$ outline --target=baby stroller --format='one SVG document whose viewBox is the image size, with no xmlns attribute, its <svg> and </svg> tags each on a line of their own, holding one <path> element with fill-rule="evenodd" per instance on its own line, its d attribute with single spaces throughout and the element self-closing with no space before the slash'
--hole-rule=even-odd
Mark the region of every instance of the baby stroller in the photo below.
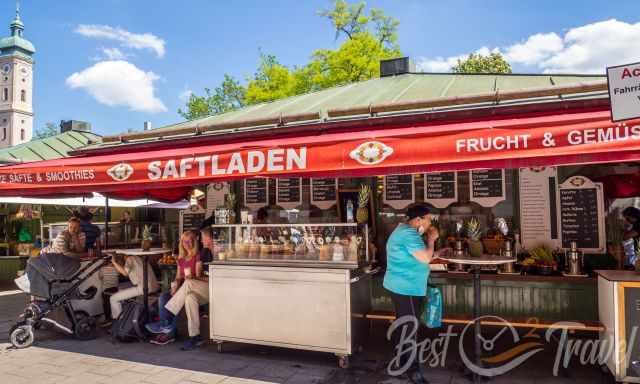
<svg viewBox="0 0 640 384">
<path fill-rule="evenodd" d="M 18 322 L 10 329 L 10 343 L 17 348 L 25 348 L 31 346 L 35 339 L 34 331 L 40 328 L 43 324 L 47 324 L 81 340 L 95 339 L 96 329 L 95 319 L 85 312 L 74 310 L 71 300 L 91 300 L 95 295 L 98 289 L 92 286 L 83 292 L 79 291 L 79 286 L 109 261 L 110 257 L 95 258 L 92 262 L 81 268 L 80 260 L 55 253 L 43 253 L 38 257 L 29 259 L 27 265 L 25 274 L 29 283 L 24 285 L 18 284 L 21 289 L 35 297 L 20 316 Z M 64 324 L 50 317 L 57 308 L 63 308 L 65 317 Z"/>
</svg>

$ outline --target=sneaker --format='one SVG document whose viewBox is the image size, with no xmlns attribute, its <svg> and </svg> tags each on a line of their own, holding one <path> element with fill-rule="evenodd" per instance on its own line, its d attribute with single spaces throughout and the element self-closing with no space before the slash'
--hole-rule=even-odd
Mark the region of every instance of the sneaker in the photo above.
<svg viewBox="0 0 640 384">
<path fill-rule="evenodd" d="M 195 349 L 202 345 L 204 341 L 199 334 L 198 336 L 190 337 L 181 348 L 181 350 L 186 351 L 194 350 Z"/>
<path fill-rule="evenodd" d="M 175 337 L 171 334 L 158 334 L 148 342 L 152 343 L 150 344 L 161 345 L 167 345 L 167 344 L 175 342 Z"/>
<path fill-rule="evenodd" d="M 163 322 L 161 321 L 157 321 L 159 322 L 147 323 L 145 326 L 146 330 L 154 334 L 167 334 L 173 332 L 174 328 L 172 325 L 167 325 Z"/>
</svg>

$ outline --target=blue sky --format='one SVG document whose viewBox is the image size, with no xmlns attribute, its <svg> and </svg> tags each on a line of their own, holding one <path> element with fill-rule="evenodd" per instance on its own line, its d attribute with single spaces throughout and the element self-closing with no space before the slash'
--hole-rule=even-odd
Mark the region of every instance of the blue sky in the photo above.
<svg viewBox="0 0 640 384">
<path fill-rule="evenodd" d="M 95 131 L 101 134 L 114 134 L 131 128 L 140 129 L 146 119 L 156 127 L 180 121 L 177 109 L 185 104 L 180 97 L 190 90 L 199 93 L 203 88 L 216 86 L 225 72 L 242 79 L 252 74 L 258 61 L 258 49 L 273 54 L 285 65 L 304 64 L 314 49 L 337 47 L 329 21 L 317 17 L 317 11 L 332 6 L 329 0 L 297 1 L 218 1 L 210 0 L 156 1 L 140 0 L 22 0 L 21 5 L 26 37 L 35 44 L 34 94 L 35 128 L 64 119 L 77 119 L 91 122 Z M 413 59 L 422 70 L 443 71 L 460 55 L 498 50 L 511 58 L 516 72 L 583 72 L 604 71 L 605 65 L 634 59 L 640 62 L 640 4 L 638 0 L 592 1 L 458 1 L 381 0 L 368 2 L 400 20 L 399 41 L 402 51 Z M 0 7 L 0 21 L 6 24 L 6 34 L 15 9 L 15 2 L 3 1 Z"/>
</svg>

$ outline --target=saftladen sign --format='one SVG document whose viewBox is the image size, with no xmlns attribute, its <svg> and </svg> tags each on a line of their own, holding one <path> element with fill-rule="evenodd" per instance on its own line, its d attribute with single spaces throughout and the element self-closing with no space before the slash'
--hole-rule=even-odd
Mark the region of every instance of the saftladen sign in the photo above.
<svg viewBox="0 0 640 384">
<path fill-rule="evenodd" d="M 136 190 L 140 191 L 187 186 L 225 180 L 256 177 L 339 177 L 489 169 L 640 160 L 640 120 L 629 121 L 624 124 L 611 122 L 608 110 L 601 111 L 554 115 L 544 115 L 449 124 L 434 124 L 288 138 L 279 138 L 234 144 L 204 145 L 164 150 L 61 159 L 0 167 L 0 196 L 19 196 Z"/>
<path fill-rule="evenodd" d="M 640 117 L 640 63 L 610 67 L 607 68 L 608 83 L 610 100 L 612 121 L 619 121 L 632 119 Z"/>
</svg>

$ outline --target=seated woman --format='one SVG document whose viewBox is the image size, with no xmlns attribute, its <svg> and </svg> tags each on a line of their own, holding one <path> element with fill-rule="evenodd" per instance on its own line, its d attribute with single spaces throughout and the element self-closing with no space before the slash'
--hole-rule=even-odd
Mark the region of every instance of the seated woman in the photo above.
<svg viewBox="0 0 640 384">
<path fill-rule="evenodd" d="M 197 231 L 187 231 L 182 234 L 180 242 L 176 277 L 171 286 L 171 291 L 162 294 L 159 301 L 160 322 L 148 324 L 146 329 L 158 335 L 150 341 L 151 343 L 163 345 L 175 341 L 176 325 L 176 317 L 184 306 L 187 318 L 189 338 L 181 350 L 193 350 L 204 342 L 200 335 L 200 316 L 199 307 L 209 302 L 208 277 L 203 274 L 203 255 L 213 250 L 213 235 L 210 228 L 204 228 L 202 234 L 203 251 L 199 246 Z"/>
<path fill-rule="evenodd" d="M 122 302 L 128 299 L 143 295 L 144 263 L 140 257 L 131 255 L 127 255 L 122 265 L 114 255 L 112 258 L 112 264 L 119 273 L 129 278 L 133 286 L 119 291 L 110 297 L 111 315 L 113 319 L 117 319 L 122 311 Z M 159 290 L 159 285 L 151 265 L 148 264 L 148 289 L 149 293 L 153 293 Z"/>
<path fill-rule="evenodd" d="M 79 258 L 86 257 L 85 246 L 86 241 L 84 232 L 82 232 L 79 219 L 75 217 L 70 217 L 67 224 L 68 225 L 67 229 L 60 232 L 50 245 L 43 250 L 43 253 L 55 253 L 62 254 L 69 257 Z"/>
</svg>

